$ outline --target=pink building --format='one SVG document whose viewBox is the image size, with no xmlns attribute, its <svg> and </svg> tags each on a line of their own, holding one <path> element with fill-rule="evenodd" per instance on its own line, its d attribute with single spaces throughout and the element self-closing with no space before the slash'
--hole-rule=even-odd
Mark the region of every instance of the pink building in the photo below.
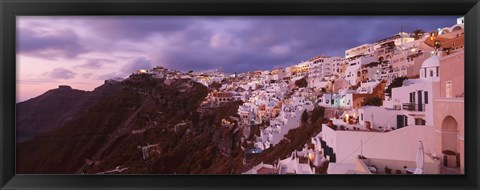
<svg viewBox="0 0 480 190">
<path fill-rule="evenodd" d="M 440 61 L 440 96 L 435 101 L 434 114 L 435 124 L 437 135 L 436 139 L 438 147 L 437 148 L 437 152 L 443 152 L 442 159 L 443 165 L 457 170 L 461 173 L 464 173 L 464 51 L 462 50 L 442 57 Z M 446 149 L 453 152 L 457 155 L 451 155 L 445 154 Z"/>
</svg>

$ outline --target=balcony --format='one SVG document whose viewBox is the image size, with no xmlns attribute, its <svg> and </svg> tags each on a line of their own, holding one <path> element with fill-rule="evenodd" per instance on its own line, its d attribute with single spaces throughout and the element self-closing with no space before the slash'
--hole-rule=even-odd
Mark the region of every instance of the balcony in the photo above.
<svg viewBox="0 0 480 190">
<path fill-rule="evenodd" d="M 425 111 L 425 104 L 420 104 L 408 103 L 404 103 L 402 106 L 403 110 L 413 111 L 417 111 L 421 112 Z"/>
</svg>

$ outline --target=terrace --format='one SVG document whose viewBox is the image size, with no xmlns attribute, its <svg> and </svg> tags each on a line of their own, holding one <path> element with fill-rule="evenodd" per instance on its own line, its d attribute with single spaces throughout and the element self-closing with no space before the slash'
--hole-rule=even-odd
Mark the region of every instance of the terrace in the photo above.
<svg viewBox="0 0 480 190">
<path fill-rule="evenodd" d="M 391 159 L 373 158 L 369 158 L 363 157 L 359 155 L 355 160 L 355 168 L 356 172 L 364 174 L 412 174 L 416 167 L 416 160 L 397 160 Z M 440 164 L 440 160 L 437 159 L 428 154 L 426 154 L 424 161 L 424 174 L 440 174 L 441 170 Z"/>
</svg>

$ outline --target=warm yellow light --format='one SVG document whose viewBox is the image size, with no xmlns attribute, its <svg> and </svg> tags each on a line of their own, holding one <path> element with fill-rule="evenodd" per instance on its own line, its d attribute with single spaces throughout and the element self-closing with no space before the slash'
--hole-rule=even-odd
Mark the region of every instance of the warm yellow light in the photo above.
<svg viewBox="0 0 480 190">
<path fill-rule="evenodd" d="M 308 158 L 312 161 L 314 161 L 315 155 L 314 154 L 310 152 L 309 154 L 308 152 Z"/>
</svg>

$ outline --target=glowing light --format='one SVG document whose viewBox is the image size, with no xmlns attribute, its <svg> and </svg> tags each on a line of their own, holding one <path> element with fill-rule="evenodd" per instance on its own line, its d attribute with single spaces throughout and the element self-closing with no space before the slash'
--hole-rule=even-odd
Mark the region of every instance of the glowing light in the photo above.
<svg viewBox="0 0 480 190">
<path fill-rule="evenodd" d="M 141 69 L 136 71 L 138 72 L 136 73 L 147 73 L 147 70 Z"/>
<path fill-rule="evenodd" d="M 311 152 L 308 153 L 308 158 L 312 161 L 314 161 L 315 155 Z"/>
</svg>

